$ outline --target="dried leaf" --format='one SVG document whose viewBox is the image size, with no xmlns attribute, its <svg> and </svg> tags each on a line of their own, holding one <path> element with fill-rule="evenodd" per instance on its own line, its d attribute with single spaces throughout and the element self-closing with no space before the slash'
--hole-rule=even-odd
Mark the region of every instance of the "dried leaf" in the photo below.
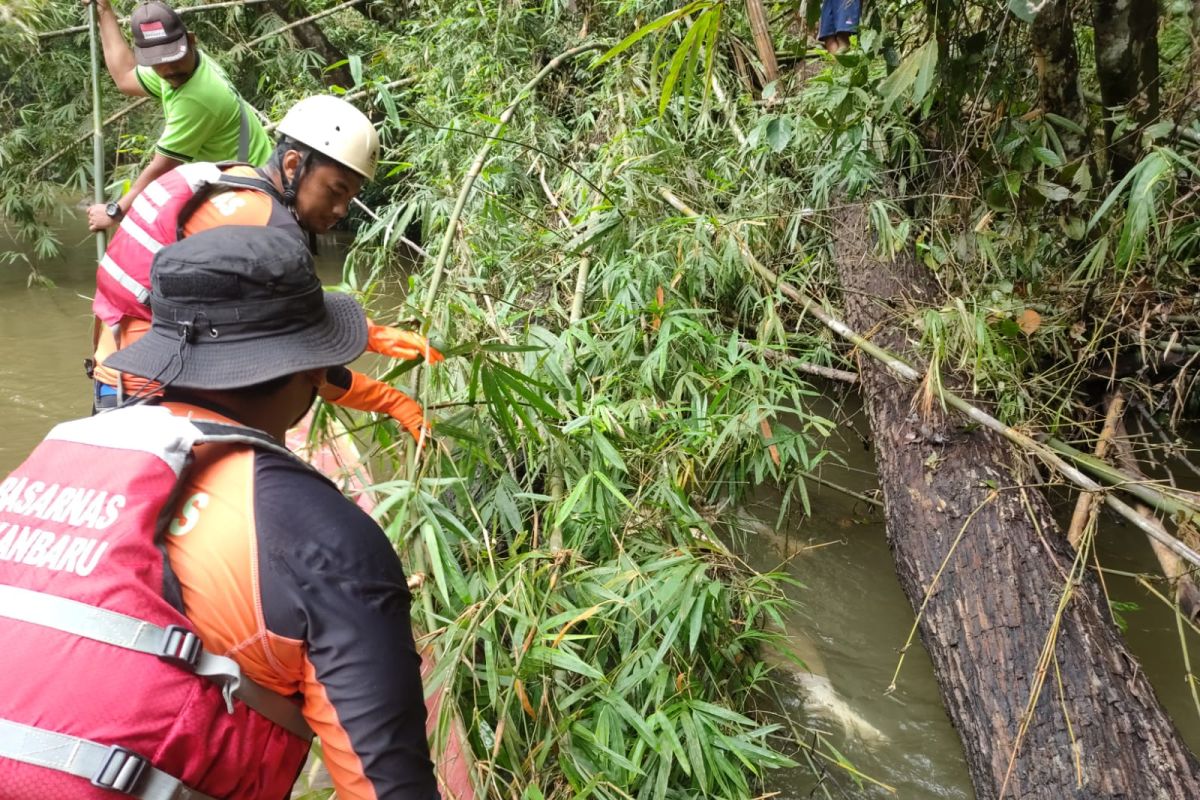
<svg viewBox="0 0 1200 800">
<path fill-rule="evenodd" d="M 1038 330 L 1041 324 L 1041 315 L 1034 310 L 1026 308 L 1017 319 L 1017 323 L 1021 331 L 1027 335 L 1031 335 Z"/>
<path fill-rule="evenodd" d="M 773 437 L 773 433 L 768 420 L 764 418 L 760 423 L 760 430 L 765 440 L 770 442 Z M 781 458 L 777 447 L 773 444 L 768 444 L 768 450 L 773 462 L 777 467 L 781 465 Z"/>
</svg>

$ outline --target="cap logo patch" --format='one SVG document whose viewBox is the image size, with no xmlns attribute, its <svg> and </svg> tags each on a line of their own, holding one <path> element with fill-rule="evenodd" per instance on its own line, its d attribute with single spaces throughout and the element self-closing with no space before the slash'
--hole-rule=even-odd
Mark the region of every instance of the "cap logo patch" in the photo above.
<svg viewBox="0 0 1200 800">
<path fill-rule="evenodd" d="M 143 23 L 139 26 L 143 38 L 147 40 L 160 39 L 166 38 L 166 34 L 162 22 L 157 21 Z"/>
</svg>

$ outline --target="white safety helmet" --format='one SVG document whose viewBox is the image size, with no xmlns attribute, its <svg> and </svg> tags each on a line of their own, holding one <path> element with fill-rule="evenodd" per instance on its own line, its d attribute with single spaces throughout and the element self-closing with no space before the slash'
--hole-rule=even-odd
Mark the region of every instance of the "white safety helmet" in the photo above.
<svg viewBox="0 0 1200 800">
<path fill-rule="evenodd" d="M 277 128 L 278 133 L 306 146 L 358 173 L 367 181 L 373 177 L 379 157 L 380 144 L 378 134 L 369 119 L 349 102 L 333 96 L 317 95 L 301 100 L 291 107 Z"/>
</svg>

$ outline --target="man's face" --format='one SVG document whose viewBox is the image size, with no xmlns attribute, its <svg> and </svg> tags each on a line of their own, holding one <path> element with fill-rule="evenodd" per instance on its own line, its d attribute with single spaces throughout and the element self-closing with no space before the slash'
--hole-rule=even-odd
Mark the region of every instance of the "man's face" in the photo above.
<svg viewBox="0 0 1200 800">
<path fill-rule="evenodd" d="M 307 230 L 318 234 L 327 232 L 348 213 L 350 203 L 357 195 L 363 185 L 363 178 L 355 172 L 336 164 L 323 163 L 314 167 L 311 163 L 302 174 L 297 192 L 295 206 L 296 214 L 302 226 Z"/>
<path fill-rule="evenodd" d="M 173 88 L 178 89 L 189 79 L 195 70 L 197 63 L 197 59 L 193 34 L 188 34 L 189 47 L 186 54 L 181 58 L 173 62 L 155 65 L 153 69 L 159 76 Z"/>
</svg>

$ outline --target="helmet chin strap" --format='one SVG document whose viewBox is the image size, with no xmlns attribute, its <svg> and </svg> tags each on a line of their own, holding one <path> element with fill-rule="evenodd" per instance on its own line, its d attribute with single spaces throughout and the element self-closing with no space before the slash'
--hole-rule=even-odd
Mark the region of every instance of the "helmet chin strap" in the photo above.
<svg viewBox="0 0 1200 800">
<path fill-rule="evenodd" d="M 302 175 L 308 165 L 311 155 L 311 151 L 305 152 L 296 168 L 293 172 L 291 178 L 285 182 L 283 193 L 283 199 L 286 206 L 295 214 L 295 205 L 297 192 Z"/>
<path fill-rule="evenodd" d="M 289 180 L 280 165 L 281 178 L 284 183 L 282 198 L 285 205 L 304 231 L 308 234 L 308 242 L 309 250 L 315 255 L 317 251 L 317 243 L 316 234 L 304 226 L 296 207 L 296 198 L 300 180 L 310 161 L 313 152 L 309 150 L 304 153 Z"/>
</svg>

